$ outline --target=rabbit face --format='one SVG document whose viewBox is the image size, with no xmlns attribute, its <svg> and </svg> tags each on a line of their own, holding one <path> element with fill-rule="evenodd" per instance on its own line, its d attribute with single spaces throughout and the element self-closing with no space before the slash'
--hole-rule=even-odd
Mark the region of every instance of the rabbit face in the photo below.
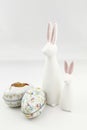
<svg viewBox="0 0 87 130">
<path fill-rule="evenodd" d="M 42 51 L 43 51 L 43 52 L 45 55 L 50 57 L 55 55 L 57 52 L 56 40 L 57 38 L 57 26 L 56 22 L 52 28 L 52 24 L 50 23 L 48 24 L 47 35 L 47 42 L 45 46 Z"/>
<path fill-rule="evenodd" d="M 71 75 L 73 71 L 74 62 L 71 62 L 69 66 L 66 60 L 64 63 L 64 69 L 66 74 L 65 81 L 64 81 L 66 86 L 70 86 L 72 77 L 72 75 Z"/>
<path fill-rule="evenodd" d="M 69 79 L 68 81 L 64 81 L 64 82 L 66 86 L 70 86 L 71 82 Z"/>
<path fill-rule="evenodd" d="M 47 43 L 44 47 L 42 51 L 44 55 L 51 57 L 56 55 L 57 51 L 57 47 L 56 44 Z"/>
<path fill-rule="evenodd" d="M 65 77 L 65 81 L 64 82 L 67 87 L 71 85 L 71 81 L 72 77 L 70 74 L 66 73 Z"/>
</svg>

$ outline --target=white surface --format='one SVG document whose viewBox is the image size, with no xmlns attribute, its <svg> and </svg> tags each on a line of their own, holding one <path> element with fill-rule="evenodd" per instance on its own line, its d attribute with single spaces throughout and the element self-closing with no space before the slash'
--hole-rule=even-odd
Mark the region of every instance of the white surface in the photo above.
<svg viewBox="0 0 87 130">
<path fill-rule="evenodd" d="M 10 0 L 0 0 L 0 59 L 4 60 L 13 59 L 13 60 L 20 59 L 42 59 L 41 53 L 40 52 L 41 48 L 45 45 L 46 41 L 47 23 L 49 22 L 47 21 L 58 22 L 58 44 L 59 50 L 58 54 L 60 58 L 75 58 L 87 59 L 87 1 L 85 0 L 42 0 L 31 0 L 33 1 L 27 0 L 14 0 L 16 1 Z"/>
<path fill-rule="evenodd" d="M 73 74 L 74 78 L 73 85 L 73 94 L 74 98 L 73 102 L 73 112 L 71 113 L 65 112 L 61 110 L 60 110 L 58 106 L 54 108 L 47 106 L 41 115 L 33 120 L 29 120 L 25 118 L 23 114 L 21 113 L 20 108 L 18 109 L 12 109 L 8 107 L 5 103 L 2 98 L 3 93 L 6 87 L 10 85 L 12 83 L 16 81 L 25 82 L 29 82 L 35 85 L 36 87 L 41 86 L 42 78 L 42 71 L 43 63 L 38 61 L 34 62 L 36 61 L 29 62 L 27 61 L 23 61 L 18 62 L 0 62 L 0 130 L 22 130 L 26 129 L 39 130 L 47 130 L 47 129 L 51 130 L 55 129 L 56 130 L 87 130 L 87 61 L 76 61 L 74 70 L 75 70 Z M 63 65 L 61 61 L 60 63 L 62 71 L 63 69 Z"/>
</svg>

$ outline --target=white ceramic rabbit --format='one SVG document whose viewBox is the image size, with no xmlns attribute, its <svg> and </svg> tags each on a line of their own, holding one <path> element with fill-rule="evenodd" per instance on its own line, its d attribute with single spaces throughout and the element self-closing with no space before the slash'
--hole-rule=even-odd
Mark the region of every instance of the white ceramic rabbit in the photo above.
<svg viewBox="0 0 87 130">
<path fill-rule="evenodd" d="M 56 58 L 57 50 L 56 42 L 57 36 L 57 24 L 55 23 L 52 29 L 52 24 L 50 23 L 48 23 L 47 38 L 47 42 L 44 48 L 43 47 L 43 52 L 46 57 L 45 65 L 44 70 L 43 85 L 42 83 L 43 88 L 47 95 L 47 104 L 51 106 L 55 106 L 59 104 L 61 92 L 62 82 L 61 73 L 59 65 L 57 61 L 57 56 Z"/>
<path fill-rule="evenodd" d="M 69 67 L 68 64 L 65 60 L 64 64 L 64 68 L 66 75 L 64 83 L 65 83 L 64 86 L 64 87 L 61 99 L 61 104 L 60 105 L 62 110 L 68 111 L 72 111 L 72 95 L 73 97 L 72 92 L 72 90 L 71 79 L 72 81 L 71 77 L 72 79 L 71 75 L 73 71 L 73 68 L 74 64 L 72 61 Z"/>
</svg>

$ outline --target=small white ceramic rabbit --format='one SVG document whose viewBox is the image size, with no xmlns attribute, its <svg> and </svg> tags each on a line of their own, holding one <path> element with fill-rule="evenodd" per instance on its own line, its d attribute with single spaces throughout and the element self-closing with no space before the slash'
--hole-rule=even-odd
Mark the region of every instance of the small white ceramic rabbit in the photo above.
<svg viewBox="0 0 87 130">
<path fill-rule="evenodd" d="M 73 97 L 72 92 L 72 90 L 71 79 L 72 81 L 71 77 L 72 79 L 71 75 L 73 71 L 73 68 L 74 64 L 72 61 L 69 67 L 68 64 L 65 60 L 64 64 L 64 68 L 66 75 L 64 83 L 65 83 L 64 86 L 64 87 L 61 99 L 61 104 L 60 105 L 62 110 L 68 111 L 72 111 L 72 95 Z"/>
<path fill-rule="evenodd" d="M 45 65 L 44 70 L 43 85 L 42 83 L 43 88 L 47 95 L 47 104 L 51 106 L 55 106 L 59 104 L 61 92 L 62 82 L 61 73 L 59 65 L 57 61 L 57 56 L 56 58 L 57 50 L 56 42 L 57 36 L 57 24 L 55 23 L 52 29 L 52 24 L 50 23 L 48 23 L 47 38 L 47 42 L 44 48 L 43 47 L 43 52 L 46 57 Z"/>
</svg>

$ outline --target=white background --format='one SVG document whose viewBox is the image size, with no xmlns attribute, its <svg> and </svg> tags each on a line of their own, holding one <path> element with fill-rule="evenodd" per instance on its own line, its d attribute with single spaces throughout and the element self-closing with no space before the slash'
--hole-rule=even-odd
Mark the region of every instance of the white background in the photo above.
<svg viewBox="0 0 87 130">
<path fill-rule="evenodd" d="M 0 59 L 3 60 L 3 59 L 8 60 L 8 59 L 13 60 L 22 59 L 20 60 L 35 59 L 42 59 L 41 52 L 40 52 L 42 47 L 46 44 L 46 39 L 47 23 L 50 21 L 55 22 L 55 20 L 58 24 L 58 39 L 57 43 L 59 48 L 59 53 L 58 53 L 60 60 L 61 58 L 66 59 L 64 58 L 86 59 L 87 57 L 87 1 L 85 0 L 60 0 L 62 1 L 54 0 L 14 0 L 0 0 Z"/>
<path fill-rule="evenodd" d="M 55 129 L 64 130 L 83 130 L 87 130 L 87 60 L 86 62 L 87 56 L 87 0 L 60 0 L 62 1 L 54 0 L 31 0 L 33 1 L 27 0 L 0 0 L 0 130 L 22 130 L 26 129 L 39 130 Z M 33 120 L 27 120 L 21 112 L 20 109 L 12 109 L 7 106 L 3 100 L 2 97 L 6 87 L 12 83 L 17 81 L 24 82 L 33 83 L 36 87 L 41 86 L 42 82 L 43 68 L 43 55 L 41 50 L 46 43 L 46 37 L 47 25 L 48 21 L 57 22 L 58 24 L 58 39 L 57 43 L 58 47 L 58 56 L 61 69 L 64 75 L 63 66 L 63 60 L 66 59 L 74 60 L 75 64 L 73 76 L 73 89 L 72 87 L 73 95 L 73 109 L 72 113 L 69 113 L 61 111 L 58 106 L 53 108 L 47 106 L 41 116 Z"/>
</svg>

